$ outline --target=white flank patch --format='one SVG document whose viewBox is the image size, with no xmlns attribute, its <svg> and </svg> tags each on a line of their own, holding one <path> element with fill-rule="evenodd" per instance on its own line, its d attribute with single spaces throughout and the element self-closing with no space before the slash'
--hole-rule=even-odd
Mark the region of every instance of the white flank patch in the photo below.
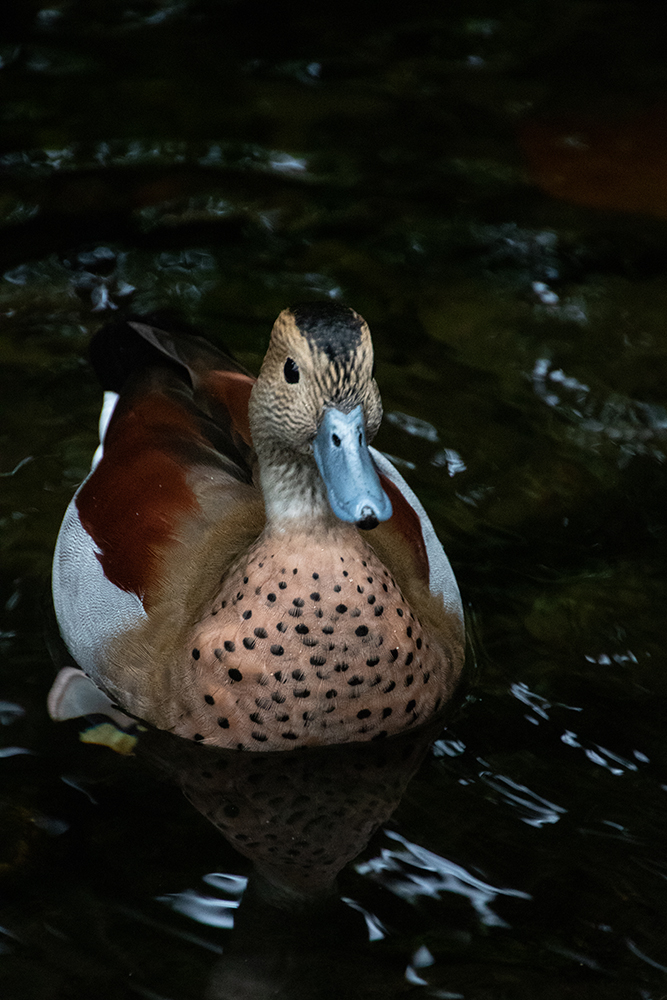
<svg viewBox="0 0 667 1000">
<path fill-rule="evenodd" d="M 377 468 L 394 483 L 417 514 L 420 521 L 429 564 L 429 584 L 431 592 L 441 594 L 445 608 L 450 612 L 456 614 L 463 624 L 463 611 L 459 589 L 452 568 L 432 525 L 420 501 L 391 462 L 372 446 L 370 451 Z"/>
</svg>

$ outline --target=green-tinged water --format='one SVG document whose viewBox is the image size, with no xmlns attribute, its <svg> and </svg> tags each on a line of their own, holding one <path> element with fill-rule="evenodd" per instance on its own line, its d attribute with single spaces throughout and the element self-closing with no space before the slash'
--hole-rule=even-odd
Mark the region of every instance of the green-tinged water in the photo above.
<svg viewBox="0 0 667 1000">
<path fill-rule="evenodd" d="M 230 1000 L 423 997 L 456 1000 L 663 1000 L 667 995 L 666 505 L 667 401 L 667 137 L 667 56 L 651 3 L 416 2 L 393 16 L 374 5 L 218 2 L 56 2 L 49 6 L 11 0 L 0 35 L 0 996 L 9 1000 L 226 997 Z M 95 448 L 100 394 L 85 357 L 89 336 L 120 310 L 174 309 L 257 371 L 275 315 L 289 303 L 330 297 L 361 311 L 373 331 L 385 417 L 376 445 L 393 458 L 427 509 L 455 568 L 467 613 L 472 650 L 459 706 L 394 813 L 339 879 L 341 902 L 287 915 L 260 880 L 242 897 L 251 866 L 179 792 L 133 759 L 78 741 L 79 724 L 52 724 L 44 706 L 59 652 L 49 609 L 48 571 L 59 522 Z"/>
</svg>

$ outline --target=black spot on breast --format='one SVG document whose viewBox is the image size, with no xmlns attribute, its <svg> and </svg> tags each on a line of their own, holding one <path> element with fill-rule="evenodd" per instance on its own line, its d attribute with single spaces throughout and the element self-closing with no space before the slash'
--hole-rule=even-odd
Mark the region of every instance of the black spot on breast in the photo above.
<svg viewBox="0 0 667 1000">
<path fill-rule="evenodd" d="M 250 720 L 256 724 L 263 724 L 263 719 L 260 713 L 256 712 L 249 715 Z"/>
<path fill-rule="evenodd" d="M 304 624 L 300 624 L 295 627 L 295 631 L 301 635 L 305 635 L 309 633 L 309 627 Z"/>
<path fill-rule="evenodd" d="M 244 576 L 243 579 L 243 583 L 246 584 L 248 583 L 249 579 L 247 576 Z"/>
<path fill-rule="evenodd" d="M 412 699 L 407 703 L 405 711 L 407 713 L 412 712 L 415 707 L 416 703 L 416 700 Z"/>
<path fill-rule="evenodd" d="M 255 639 L 251 637 L 245 637 L 243 640 L 243 645 L 246 649 L 250 650 L 254 648 L 256 643 Z"/>
<path fill-rule="evenodd" d="M 252 615 L 252 611 L 248 609 L 248 610 L 244 611 L 242 615 L 242 619 L 246 620 L 250 619 Z"/>
<path fill-rule="evenodd" d="M 340 585 L 335 585 L 333 588 L 334 592 L 339 593 L 341 590 L 342 589 Z"/>
<path fill-rule="evenodd" d="M 368 627 L 364 625 L 361 625 L 356 628 L 355 634 L 360 637 L 368 635 Z"/>
<path fill-rule="evenodd" d="M 375 616 L 378 617 L 382 615 L 384 610 L 383 606 L 379 605 L 375 607 L 374 612 Z"/>
<path fill-rule="evenodd" d="M 228 675 L 232 681 L 236 682 L 241 681 L 243 676 L 241 672 L 237 668 L 233 668 L 228 670 Z"/>
<path fill-rule="evenodd" d="M 283 671 L 279 670 L 274 673 L 274 677 L 278 682 L 282 682 L 282 672 Z"/>
<path fill-rule="evenodd" d="M 281 622 L 279 622 L 276 626 L 277 630 L 282 633 L 286 633 L 288 627 L 285 623 Z"/>
<path fill-rule="evenodd" d="M 367 597 L 367 602 L 369 605 L 373 605 L 375 603 L 376 599 L 375 595 L 372 594 Z"/>
<path fill-rule="evenodd" d="M 337 693 L 336 689 L 329 689 L 331 690 L 327 691 L 325 696 L 328 700 L 329 699 L 336 697 Z"/>
<path fill-rule="evenodd" d="M 375 657 L 367 659 L 366 664 L 367 666 L 371 667 L 377 665 L 379 661 L 379 657 Z"/>
<path fill-rule="evenodd" d="M 414 676 L 412 674 L 408 675 L 407 675 L 404 681 L 404 685 L 407 687 L 411 686 L 414 680 Z"/>
<path fill-rule="evenodd" d="M 310 690 L 306 688 L 302 689 L 295 689 L 293 693 L 294 693 L 294 697 L 299 698 L 308 698 L 310 695 Z"/>
<path fill-rule="evenodd" d="M 203 740 L 204 736 L 198 733 L 195 733 L 193 737 L 194 740 L 198 742 Z"/>
<path fill-rule="evenodd" d="M 304 672 L 300 669 L 293 670 L 291 675 L 293 679 L 299 681 L 303 680 L 305 676 Z"/>
<path fill-rule="evenodd" d="M 302 598 L 295 598 L 292 602 L 294 606 L 298 608 L 302 608 L 304 606 L 305 602 Z"/>
<path fill-rule="evenodd" d="M 323 633 L 328 635 L 333 634 L 334 630 L 333 626 L 329 625 L 327 625 L 322 627 L 322 631 Z"/>
<path fill-rule="evenodd" d="M 223 652 L 221 648 L 215 648 L 214 651 L 214 655 L 218 660 L 222 660 Z"/>
<path fill-rule="evenodd" d="M 394 690 L 395 686 L 396 688 L 396 684 L 394 681 L 390 681 L 388 685 L 383 689 L 383 693 L 387 694 Z"/>
<path fill-rule="evenodd" d="M 288 613 L 291 617 L 296 618 L 303 616 L 303 611 L 298 607 L 294 607 L 289 609 Z"/>
<path fill-rule="evenodd" d="M 276 601 L 276 597 L 275 593 L 269 593 L 267 596 L 267 600 L 272 603 Z"/>
<path fill-rule="evenodd" d="M 322 656 L 317 656 L 313 655 L 315 656 L 310 657 L 310 664 L 317 667 L 322 666 L 326 663 L 326 657 Z"/>
<path fill-rule="evenodd" d="M 251 737 L 258 742 L 263 742 L 267 741 L 268 737 L 266 734 L 255 731 L 251 731 Z"/>
<path fill-rule="evenodd" d="M 278 588 L 283 590 L 287 588 L 287 584 L 285 581 L 281 581 L 278 586 L 280 587 Z"/>
<path fill-rule="evenodd" d="M 225 729 L 229 728 L 229 723 L 228 719 L 223 717 L 219 717 L 217 721 L 218 726 L 221 728 Z"/>
<path fill-rule="evenodd" d="M 414 657 L 412 652 L 409 652 L 406 657 L 405 661 L 405 665 L 408 666 L 412 663 Z"/>
<path fill-rule="evenodd" d="M 280 645 L 276 644 L 275 645 L 271 645 L 270 650 L 271 654 L 278 656 L 282 656 L 284 652 L 284 648 Z"/>
<path fill-rule="evenodd" d="M 357 587 L 357 591 L 359 594 L 363 594 L 364 590 L 364 589 L 362 586 L 358 585 Z"/>
<path fill-rule="evenodd" d="M 349 686 L 353 687 L 360 685 L 364 683 L 363 677 L 355 675 L 347 682 Z"/>
<path fill-rule="evenodd" d="M 227 652 L 234 652 L 236 648 L 234 642 L 230 640 L 228 640 L 224 642 L 224 647 Z"/>
<path fill-rule="evenodd" d="M 318 592 L 314 592 L 310 594 L 310 599 L 316 602 L 320 601 L 320 593 Z"/>
<path fill-rule="evenodd" d="M 346 605 L 341 603 L 341 604 L 337 605 L 335 610 L 340 614 L 344 614 L 347 610 L 347 606 Z"/>
<path fill-rule="evenodd" d="M 336 664 L 334 668 L 336 672 L 342 673 L 346 672 L 349 668 L 349 664 L 344 662 Z"/>
<path fill-rule="evenodd" d="M 258 638 L 266 638 L 268 634 L 266 630 L 262 627 L 258 627 L 254 629 L 254 635 Z"/>
<path fill-rule="evenodd" d="M 397 647 L 392 649 L 389 652 L 389 656 L 390 662 L 393 662 L 397 660 L 399 651 Z"/>
<path fill-rule="evenodd" d="M 357 718 L 360 719 L 368 718 L 371 715 L 371 711 L 367 709 L 361 709 L 357 714 Z"/>
<path fill-rule="evenodd" d="M 236 594 L 235 601 L 237 602 L 243 599 L 244 595 L 243 592 L 239 592 Z"/>
<path fill-rule="evenodd" d="M 214 697 L 208 694 L 204 696 L 204 701 L 209 705 L 214 705 L 215 703 Z"/>
<path fill-rule="evenodd" d="M 281 734 L 284 739 L 290 740 L 294 740 L 298 739 L 298 735 L 293 732 L 289 731 Z"/>
<path fill-rule="evenodd" d="M 283 704 L 287 697 L 279 692 L 273 692 L 271 696 L 272 701 L 278 704 Z"/>
<path fill-rule="evenodd" d="M 399 617 L 403 617 L 404 613 L 403 609 L 401 608 L 397 608 L 396 611 L 399 616 Z"/>
<path fill-rule="evenodd" d="M 422 641 L 421 637 L 418 637 L 416 640 L 416 647 L 419 651 L 421 649 L 422 645 Z"/>
<path fill-rule="evenodd" d="M 196 660 L 200 659 L 200 653 L 199 649 L 196 648 L 192 650 L 192 658 Z"/>
<path fill-rule="evenodd" d="M 282 723 L 283 722 L 289 721 L 290 716 L 288 715 L 290 714 L 282 714 L 276 716 L 277 721 Z"/>
<path fill-rule="evenodd" d="M 387 707 L 383 709 L 382 716 L 383 719 L 388 717 L 392 714 L 392 710 L 393 711 L 391 707 Z"/>
</svg>

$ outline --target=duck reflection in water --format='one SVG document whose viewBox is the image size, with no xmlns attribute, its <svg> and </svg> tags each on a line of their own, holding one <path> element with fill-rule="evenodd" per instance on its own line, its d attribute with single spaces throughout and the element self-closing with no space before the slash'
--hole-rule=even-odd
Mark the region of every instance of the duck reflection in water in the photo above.
<svg viewBox="0 0 667 1000">
<path fill-rule="evenodd" d="M 189 800 L 253 866 L 224 955 L 213 971 L 207 997 L 241 998 L 370 997 L 382 983 L 378 996 L 389 997 L 401 987 L 404 968 L 393 969 L 366 947 L 368 932 L 363 916 L 340 901 L 335 883 L 340 871 L 364 849 L 374 832 L 393 812 L 442 724 L 442 720 L 381 742 L 310 748 L 283 753 L 241 753 L 200 746 L 152 729 L 139 734 L 134 753 L 153 770 L 177 784 Z"/>
<path fill-rule="evenodd" d="M 330 894 L 338 871 L 365 846 L 374 829 L 394 810 L 455 688 L 463 664 L 464 640 L 461 601 L 451 567 L 422 506 L 390 461 L 370 446 L 382 415 L 369 328 L 355 311 L 329 302 L 297 306 L 279 314 L 258 379 L 204 340 L 143 319 L 106 326 L 93 339 L 91 358 L 106 392 L 92 471 L 69 504 L 57 542 L 53 570 L 53 599 L 61 635 L 79 667 L 61 669 L 48 698 L 53 719 L 104 713 L 125 727 L 135 719 L 147 724 L 137 750 L 176 780 L 187 796 L 254 865 L 259 881 L 281 906 Z"/>
</svg>

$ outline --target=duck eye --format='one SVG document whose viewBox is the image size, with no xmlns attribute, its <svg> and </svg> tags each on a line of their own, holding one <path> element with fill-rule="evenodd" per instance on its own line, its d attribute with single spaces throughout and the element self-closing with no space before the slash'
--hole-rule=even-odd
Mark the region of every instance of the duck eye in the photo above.
<svg viewBox="0 0 667 1000">
<path fill-rule="evenodd" d="M 284 367 L 284 376 L 286 381 L 291 384 L 295 384 L 299 381 L 300 375 L 298 365 L 291 358 L 287 358 Z"/>
</svg>

